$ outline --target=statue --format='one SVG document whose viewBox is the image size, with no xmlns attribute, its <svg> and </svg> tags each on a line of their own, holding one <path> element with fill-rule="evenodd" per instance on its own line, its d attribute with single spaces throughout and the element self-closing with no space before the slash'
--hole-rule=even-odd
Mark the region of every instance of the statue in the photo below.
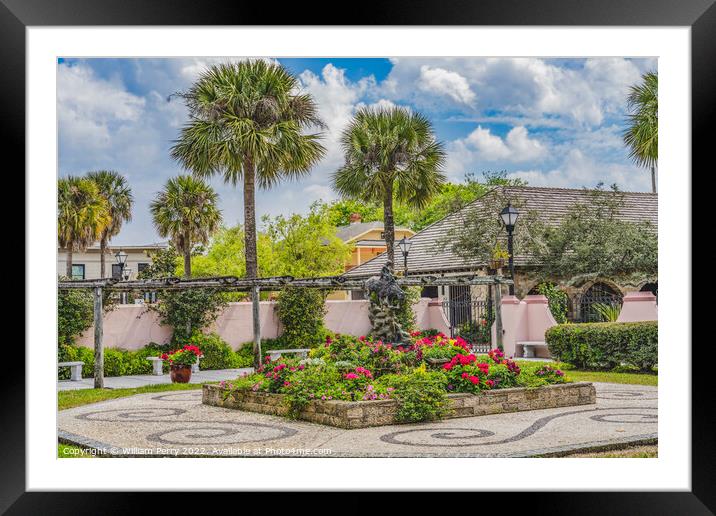
<svg viewBox="0 0 716 516">
<path fill-rule="evenodd" d="M 396 311 L 400 308 L 400 304 L 405 300 L 405 294 L 396 281 L 391 271 L 392 264 L 389 260 L 382 268 L 380 275 L 372 277 L 365 281 L 364 285 L 370 299 L 369 316 L 372 327 L 372 336 L 385 342 L 398 343 L 409 341 L 409 335 L 401 326 L 396 316 Z"/>
</svg>

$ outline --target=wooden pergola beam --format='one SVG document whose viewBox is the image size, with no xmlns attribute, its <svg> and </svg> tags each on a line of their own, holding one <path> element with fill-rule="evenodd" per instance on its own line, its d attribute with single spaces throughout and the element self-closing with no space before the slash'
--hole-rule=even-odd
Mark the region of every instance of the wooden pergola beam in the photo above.
<svg viewBox="0 0 716 516">
<path fill-rule="evenodd" d="M 256 287 L 263 289 L 278 289 L 289 286 L 307 288 L 350 290 L 363 290 L 365 280 L 349 280 L 339 276 L 333 277 L 307 278 L 275 277 L 252 279 L 244 279 L 233 277 L 224 277 L 189 279 L 172 278 L 148 280 L 118 281 L 112 279 L 77 281 L 59 281 L 58 289 L 87 289 L 101 287 L 111 291 L 164 290 L 180 290 L 198 288 L 212 288 L 228 291 L 250 291 Z M 456 276 L 441 276 L 428 275 L 396 278 L 398 285 L 406 287 L 415 286 L 493 285 L 512 285 L 512 280 L 499 276 L 460 275 Z"/>
</svg>

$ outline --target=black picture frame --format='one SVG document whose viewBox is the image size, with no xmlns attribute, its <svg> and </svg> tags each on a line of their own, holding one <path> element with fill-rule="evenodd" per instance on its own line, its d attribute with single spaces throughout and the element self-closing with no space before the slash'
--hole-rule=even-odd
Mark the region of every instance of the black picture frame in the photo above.
<svg viewBox="0 0 716 516">
<path fill-rule="evenodd" d="M 421 25 L 672 26 L 691 26 L 692 62 L 692 153 L 695 171 L 701 162 L 713 174 L 713 161 L 706 161 L 714 144 L 713 120 L 716 113 L 716 6 L 712 0 L 485 0 L 478 1 L 398 0 L 342 10 L 337 2 L 287 3 L 269 14 L 264 3 L 178 0 L 0 0 L 0 51 L 3 69 L 0 79 L 0 96 L 3 116 L 0 141 L 6 158 L 14 157 L 15 169 L 25 164 L 25 30 L 27 26 L 142 25 L 347 25 Z M 597 493 L 534 493 L 509 495 L 510 509 L 553 514 L 712 514 L 716 509 L 716 456 L 714 452 L 715 418 L 708 382 L 709 360 L 692 360 L 692 406 L 706 409 L 692 409 L 692 488 L 691 492 Z M 1 482 L 0 509 L 10 514 L 108 514 L 137 510 L 137 496 L 123 493 L 106 493 L 91 496 L 81 493 L 27 493 L 25 487 L 25 399 L 24 354 L 13 353 L 13 359 L 24 363 L 5 368 L 3 388 L 2 444 L 0 448 Z M 685 341 L 678 346 L 690 346 L 691 321 L 685 321 Z M 692 354 L 708 353 L 712 337 L 700 348 L 695 346 Z M 478 505 L 483 512 L 491 504 L 488 496 L 480 496 Z M 167 507 L 167 497 L 153 497 L 154 502 Z M 140 508 L 147 509 L 153 502 L 145 497 Z M 216 503 L 211 510 L 229 510 Z M 349 505 L 354 497 L 346 496 L 343 503 Z"/>
</svg>

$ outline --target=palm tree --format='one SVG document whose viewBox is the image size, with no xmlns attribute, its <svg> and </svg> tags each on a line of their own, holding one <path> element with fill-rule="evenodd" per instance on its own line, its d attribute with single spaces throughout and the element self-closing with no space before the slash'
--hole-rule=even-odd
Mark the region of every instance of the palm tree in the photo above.
<svg viewBox="0 0 716 516">
<path fill-rule="evenodd" d="M 221 173 L 225 182 L 235 185 L 243 179 L 246 274 L 248 278 L 258 277 L 256 242 L 255 185 L 267 189 L 286 178 L 296 178 L 307 174 L 323 155 L 326 149 L 319 143 L 320 134 L 305 134 L 307 128 L 324 126 L 317 114 L 317 107 L 310 95 L 299 93 L 297 80 L 282 66 L 258 60 L 212 66 L 207 70 L 187 92 L 179 94 L 186 101 L 190 114 L 190 122 L 184 126 L 172 149 L 172 156 L 195 175 L 202 178 Z"/>
<path fill-rule="evenodd" d="M 423 207 L 433 195 L 439 192 L 446 179 L 441 169 L 445 159 L 445 154 L 442 143 L 436 141 L 431 124 L 423 115 L 399 107 L 378 109 L 365 108 L 358 111 L 342 135 L 341 143 L 345 156 L 345 164 L 332 175 L 334 188 L 343 196 L 369 202 L 383 203 L 384 231 L 389 262 L 394 263 L 394 226 L 393 205 L 394 199 L 418 209 Z"/>
<path fill-rule="evenodd" d="M 217 206 L 218 196 L 212 188 L 201 180 L 185 174 L 168 180 L 163 190 L 157 194 L 155 200 L 151 202 L 150 209 L 156 230 L 162 238 L 169 238 L 173 241 L 175 248 L 184 256 L 184 277 L 191 278 L 191 254 L 193 247 L 197 244 L 206 244 L 213 233 L 219 228 L 221 221 L 221 213 Z"/>
<path fill-rule="evenodd" d="M 655 170 L 658 159 L 658 75 L 654 71 L 643 74 L 641 83 L 631 87 L 627 100 L 627 106 L 631 112 L 628 116 L 628 127 L 623 136 L 625 144 L 629 147 L 631 157 L 637 165 L 650 168 L 652 184 L 652 192 L 656 193 L 656 183 Z"/>
<path fill-rule="evenodd" d="M 72 263 L 74 251 L 83 251 L 99 239 L 102 233 L 111 221 L 109 207 L 105 198 L 101 196 L 97 185 L 90 180 L 74 176 L 70 176 L 58 180 L 58 244 L 67 251 L 66 276 L 72 279 Z"/>
<path fill-rule="evenodd" d="M 131 220 L 133 200 L 131 189 L 128 185 L 125 177 L 114 171 L 109 171 L 101 170 L 89 172 L 86 177 L 94 182 L 98 187 L 100 195 L 104 197 L 107 202 L 109 208 L 111 221 L 103 231 L 100 236 L 100 277 L 105 278 L 105 255 L 107 248 L 108 241 L 113 237 L 118 235 L 124 222 L 128 222 Z"/>
</svg>

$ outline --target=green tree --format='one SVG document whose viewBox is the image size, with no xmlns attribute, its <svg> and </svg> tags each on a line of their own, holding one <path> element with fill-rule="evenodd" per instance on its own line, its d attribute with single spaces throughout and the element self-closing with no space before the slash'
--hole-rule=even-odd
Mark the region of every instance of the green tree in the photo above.
<svg viewBox="0 0 716 516">
<path fill-rule="evenodd" d="M 648 222 L 629 222 L 620 217 L 620 211 L 624 206 L 624 195 L 614 187 L 612 191 L 597 190 L 590 193 L 589 201 L 575 204 L 556 226 L 543 226 L 538 237 L 532 240 L 530 250 L 533 262 L 546 277 L 570 278 L 583 275 L 607 277 L 638 275 L 652 277 L 657 274 L 658 264 L 657 230 Z"/>
<path fill-rule="evenodd" d="M 173 245 L 170 243 L 166 249 L 160 249 L 147 253 L 151 260 L 151 264 L 138 274 L 138 279 L 157 279 L 177 276 L 177 270 L 180 257 Z"/>
<path fill-rule="evenodd" d="M 386 244 L 389 261 L 394 264 L 394 199 L 418 209 L 423 208 L 430 198 L 438 192 L 445 181 L 445 175 L 440 171 L 445 159 L 443 145 L 436 140 L 429 120 L 421 114 L 411 112 L 403 108 L 377 109 L 364 108 L 358 111 L 354 118 L 342 134 L 341 145 L 345 155 L 345 165 L 335 172 L 332 177 L 334 187 L 342 196 L 369 202 L 382 202 Z"/>
<path fill-rule="evenodd" d="M 533 241 L 541 233 L 543 224 L 535 210 L 527 210 L 524 200 L 499 186 L 488 189 L 486 193 L 479 197 L 480 201 L 477 207 L 460 211 L 457 220 L 442 238 L 437 239 L 436 246 L 448 246 L 455 253 L 463 258 L 484 263 L 488 263 L 493 256 L 493 251 L 498 248 L 507 249 L 507 237 L 505 229 L 499 215 L 500 211 L 509 203 L 520 211 L 519 221 L 514 233 L 514 255 L 528 254 L 533 245 Z"/>
<path fill-rule="evenodd" d="M 74 251 L 83 251 L 101 237 L 102 233 L 111 221 L 109 207 L 105 198 L 101 196 L 98 187 L 94 182 L 87 179 L 74 176 L 69 176 L 58 180 L 58 244 L 67 251 L 66 276 L 72 279 L 72 259 Z"/>
<path fill-rule="evenodd" d="M 172 156 L 199 177 L 208 177 L 217 174 L 223 175 L 224 181 L 233 185 L 243 180 L 246 277 L 257 278 L 258 268 L 255 204 L 255 187 L 271 188 L 283 179 L 305 176 L 324 154 L 325 149 L 319 142 L 321 134 L 305 134 L 309 127 L 322 127 L 313 98 L 308 94 L 300 93 L 298 81 L 284 67 L 259 60 L 250 60 L 232 64 L 214 65 L 200 77 L 188 91 L 180 94 L 189 108 L 190 121 L 183 129 L 172 150 Z"/>
<path fill-rule="evenodd" d="M 167 181 L 164 190 L 158 193 L 150 207 L 155 227 L 160 236 L 164 238 L 171 238 L 175 247 L 184 256 L 184 277 L 191 278 L 191 255 L 195 244 L 206 244 L 211 236 L 219 227 L 221 220 L 221 213 L 217 206 L 218 196 L 212 188 L 201 180 L 188 176 L 182 175 Z"/>
<path fill-rule="evenodd" d="M 131 221 L 133 200 L 131 189 L 127 183 L 126 178 L 117 172 L 102 170 L 89 172 L 86 177 L 97 185 L 100 195 L 106 200 L 109 210 L 110 222 L 101 233 L 100 238 L 100 277 L 105 278 L 105 260 L 108 241 L 120 233 L 123 223 Z"/>
<path fill-rule="evenodd" d="M 643 75 L 640 83 L 631 87 L 627 100 L 627 106 L 630 111 L 627 122 L 628 126 L 623 136 L 625 143 L 629 149 L 630 156 L 638 166 L 649 168 L 651 173 L 652 192 L 656 193 L 656 183 L 655 170 L 658 160 L 658 75 L 654 72 L 648 72 Z"/>
<path fill-rule="evenodd" d="M 350 258 L 352 248 L 336 236 L 336 228 L 329 222 L 327 217 L 314 208 L 308 215 L 304 216 L 296 214 L 286 217 L 280 215 L 274 218 L 264 217 L 263 221 L 266 226 L 266 234 L 271 241 L 274 266 L 277 274 L 298 277 L 308 277 L 337 275 L 343 273 L 346 261 Z"/>
</svg>

